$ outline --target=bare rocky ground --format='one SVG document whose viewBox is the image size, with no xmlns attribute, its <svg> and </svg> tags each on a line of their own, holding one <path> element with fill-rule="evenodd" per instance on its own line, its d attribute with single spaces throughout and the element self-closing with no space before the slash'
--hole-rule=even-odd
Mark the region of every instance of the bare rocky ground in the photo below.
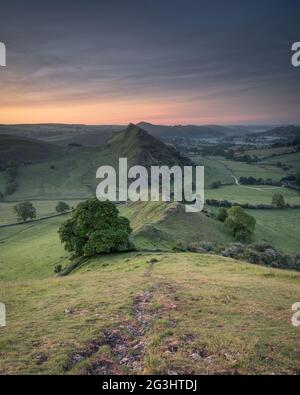
<svg viewBox="0 0 300 395">
<path fill-rule="evenodd" d="M 152 318 L 149 312 L 151 305 L 153 294 L 153 289 L 148 289 L 137 294 L 134 299 L 133 303 L 131 320 L 121 322 L 118 328 L 103 331 L 99 339 L 94 339 L 87 342 L 83 348 L 74 352 L 71 356 L 70 362 L 68 370 L 84 360 L 89 359 L 88 366 L 82 369 L 79 373 L 90 375 L 112 374 L 131 373 L 143 373 L 143 361 L 147 345 L 146 332 L 150 329 Z M 111 357 L 99 351 L 103 346 L 109 346 Z"/>
</svg>

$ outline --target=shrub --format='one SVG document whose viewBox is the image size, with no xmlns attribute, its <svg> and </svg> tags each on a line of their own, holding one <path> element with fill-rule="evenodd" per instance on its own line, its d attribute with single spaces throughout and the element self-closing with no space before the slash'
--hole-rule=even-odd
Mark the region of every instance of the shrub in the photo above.
<svg viewBox="0 0 300 395">
<path fill-rule="evenodd" d="M 94 198 L 80 203 L 72 213 L 72 218 L 62 224 L 58 231 L 61 240 L 64 245 L 66 250 L 72 253 L 72 257 L 91 256 L 101 253 L 108 253 L 120 251 L 127 251 L 132 249 L 133 247 L 129 240 L 130 233 L 132 232 L 128 219 L 120 216 L 117 207 L 110 201 L 101 202 Z"/>
<path fill-rule="evenodd" d="M 175 245 L 174 245 L 172 249 L 174 250 L 172 251 L 186 251 L 186 248 L 184 247 L 182 242 L 180 240 L 178 243 L 177 241 Z"/>
<path fill-rule="evenodd" d="M 56 211 L 57 213 L 61 213 L 61 214 L 66 212 L 70 210 L 70 206 L 66 203 L 61 201 L 56 205 Z"/>
<path fill-rule="evenodd" d="M 217 189 L 220 188 L 221 185 L 221 181 L 217 180 L 219 181 L 216 181 L 211 184 L 211 188 L 213 189 Z"/>
<path fill-rule="evenodd" d="M 228 216 L 224 223 L 227 228 L 231 231 L 236 240 L 244 242 L 250 239 L 254 231 L 256 222 L 255 218 L 248 214 L 239 206 L 235 206 L 228 210 Z"/>
<path fill-rule="evenodd" d="M 11 179 L 9 180 L 8 180 L 5 186 L 5 195 L 12 195 L 17 189 L 17 182 L 15 180 Z"/>
<path fill-rule="evenodd" d="M 272 204 L 275 208 L 282 209 L 285 207 L 285 203 L 283 195 L 279 194 L 274 194 L 272 200 Z"/>
<path fill-rule="evenodd" d="M 20 203 L 15 206 L 14 207 L 14 211 L 16 212 L 18 219 L 24 221 L 24 222 L 28 219 L 32 219 L 36 218 L 36 210 L 32 203 L 30 202 L 22 202 L 24 203 Z"/>
<path fill-rule="evenodd" d="M 217 214 L 217 218 L 219 221 L 224 223 L 228 216 L 228 213 L 226 208 L 222 207 L 220 208 L 219 209 Z"/>
<path fill-rule="evenodd" d="M 59 264 L 57 265 L 56 265 L 54 269 L 54 273 L 58 274 L 59 273 L 62 271 L 62 266 L 63 265 Z"/>
<path fill-rule="evenodd" d="M 261 254 L 257 251 L 248 248 L 244 251 L 243 255 L 243 259 L 247 260 L 249 262 L 254 264 L 258 264 L 262 263 Z"/>
<path fill-rule="evenodd" d="M 209 252 L 213 251 L 215 247 L 213 243 L 208 241 L 202 241 L 199 243 L 199 247 L 203 249 L 207 252 Z"/>
</svg>

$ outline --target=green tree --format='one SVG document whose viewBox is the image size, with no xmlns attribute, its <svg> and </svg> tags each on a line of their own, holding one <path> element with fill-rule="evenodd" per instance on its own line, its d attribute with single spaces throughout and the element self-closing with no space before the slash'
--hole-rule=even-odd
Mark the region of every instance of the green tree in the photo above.
<svg viewBox="0 0 300 395">
<path fill-rule="evenodd" d="M 219 209 L 217 215 L 217 219 L 222 222 L 224 223 L 228 216 L 228 213 L 226 208 L 222 207 L 220 208 Z"/>
<path fill-rule="evenodd" d="M 228 216 L 225 221 L 225 225 L 232 233 L 236 240 L 243 242 L 249 241 L 254 231 L 256 223 L 256 219 L 250 215 L 245 212 L 242 208 L 238 206 L 234 206 L 228 210 Z"/>
<path fill-rule="evenodd" d="M 299 186 L 300 186 L 300 172 L 297 172 L 295 177 L 296 185 Z"/>
<path fill-rule="evenodd" d="M 129 236 L 132 231 L 128 218 L 120 217 L 118 210 L 114 204 L 108 201 L 102 202 L 94 198 L 78 204 L 72 213 L 72 218 L 66 221 L 58 230 L 61 241 L 64 245 L 66 250 L 72 253 L 73 258 L 84 256 L 92 256 L 98 253 L 107 253 L 119 251 L 125 251 L 130 250 L 132 246 L 129 240 Z"/>
<path fill-rule="evenodd" d="M 274 194 L 272 198 L 272 205 L 276 208 L 281 209 L 285 207 L 285 203 L 283 195 L 279 194 Z"/>
<path fill-rule="evenodd" d="M 214 181 L 211 185 L 212 190 L 213 189 L 217 189 L 220 188 L 221 184 L 221 182 L 219 179 L 218 181 Z"/>
<path fill-rule="evenodd" d="M 56 205 L 56 212 L 61 214 L 66 212 L 70 210 L 70 206 L 66 203 L 61 201 Z"/>
<path fill-rule="evenodd" d="M 32 203 L 30 202 L 22 202 L 24 203 L 20 203 L 15 206 L 14 207 L 14 211 L 16 212 L 18 219 L 24 221 L 24 222 L 28 219 L 32 219 L 36 218 L 36 210 Z"/>
</svg>

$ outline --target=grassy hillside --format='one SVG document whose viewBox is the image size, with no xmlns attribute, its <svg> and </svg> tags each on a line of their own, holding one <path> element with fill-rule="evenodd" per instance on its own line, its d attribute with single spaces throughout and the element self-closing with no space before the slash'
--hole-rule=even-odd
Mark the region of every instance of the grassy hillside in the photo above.
<svg viewBox="0 0 300 395">
<path fill-rule="evenodd" d="M 296 153 L 299 148 L 299 146 L 285 146 L 281 147 L 265 149 L 256 149 L 248 150 L 244 151 L 241 155 L 248 155 L 251 157 L 255 157 L 259 159 L 268 158 L 280 155 L 285 155 L 291 153 Z"/>
<path fill-rule="evenodd" d="M 137 164 L 142 165 L 148 168 L 153 165 L 166 165 L 168 166 L 179 165 L 183 166 L 193 164 L 190 160 L 181 156 L 176 150 L 162 142 L 134 124 L 130 124 L 126 129 L 118 133 L 115 133 L 112 138 L 108 142 L 105 151 L 109 151 L 110 155 L 117 158 L 124 157 L 128 158 L 128 162 L 132 165 Z"/>
<path fill-rule="evenodd" d="M 1 328 L 0 351 L 0 373 L 70 374 L 139 373 L 258 374 L 293 374 L 299 372 L 299 329 L 291 326 L 292 304 L 300 298 L 299 290 L 300 274 L 260 267 L 219 257 L 195 254 L 143 254 L 131 253 L 93 259 L 78 272 L 67 277 L 24 280 L 0 283 L 0 298 L 7 306 L 7 327 Z"/>
<path fill-rule="evenodd" d="M 257 222 L 254 237 L 253 237 L 255 241 L 259 241 L 264 240 L 270 242 L 279 249 L 283 251 L 294 255 L 300 253 L 300 210 L 290 210 L 286 209 L 284 210 L 247 210 L 249 214 L 254 216 Z"/>
<path fill-rule="evenodd" d="M 220 162 L 224 164 L 228 169 L 232 171 L 237 178 L 253 176 L 257 178 L 268 179 L 268 178 L 277 181 L 281 180 L 286 174 L 282 169 L 274 166 L 263 163 L 259 163 L 247 164 L 247 163 L 230 160 L 220 160 Z M 276 157 L 278 162 L 280 160 L 279 157 Z"/>
<path fill-rule="evenodd" d="M 283 163 L 282 164 L 290 167 L 289 173 L 293 173 L 298 172 L 300 171 L 300 154 L 299 152 L 297 153 L 289 154 L 277 156 L 273 158 L 270 158 L 262 162 L 266 164 L 276 165 L 278 161 L 279 162 Z"/>
<path fill-rule="evenodd" d="M 175 204 L 137 202 L 119 206 L 120 214 L 129 218 L 133 231 L 132 239 L 138 248 L 155 249 L 171 249 L 179 240 L 185 244 L 194 241 L 213 241 L 217 243 L 224 243 L 230 241 L 230 236 L 225 233 L 221 224 L 217 221 L 206 217 L 203 213 L 185 214 L 183 207 Z M 62 216 L 33 223 L 4 228 L 0 228 L 0 279 L 10 280 L 35 277 L 41 278 L 53 274 L 54 267 L 58 264 L 67 265 L 69 260 L 69 254 L 64 251 L 57 233 L 60 224 L 68 218 L 68 214 Z M 45 207 L 49 207 L 50 202 L 39 202 L 41 205 L 45 203 Z"/>
<path fill-rule="evenodd" d="M 57 232 L 59 225 L 66 220 L 67 215 L 62 216 L 30 224 L 23 224 L 12 227 L 0 229 L 0 280 L 8 280 L 13 281 L 18 279 L 41 278 L 53 275 L 54 267 L 58 264 L 66 265 L 69 261 L 69 255 L 63 248 L 59 240 Z"/>
<path fill-rule="evenodd" d="M 181 156 L 178 152 L 159 141 L 134 125 L 130 125 L 128 128 L 121 132 L 117 133 L 108 141 L 106 145 L 95 148 L 81 148 L 70 150 L 54 160 L 49 160 L 29 166 L 24 166 L 19 169 L 17 180 L 18 186 L 15 193 L 6 197 L 6 201 L 13 201 L 23 199 L 80 199 L 90 197 L 95 195 L 96 187 L 98 182 L 96 178 L 96 172 L 99 166 L 104 165 L 112 165 L 118 172 L 119 157 L 128 157 L 128 166 L 139 165 L 147 166 L 164 164 L 177 165 L 182 165 L 190 164 L 189 160 Z"/>
<path fill-rule="evenodd" d="M 258 203 L 267 204 L 272 204 L 272 197 L 274 193 L 279 193 L 283 195 L 286 203 L 295 204 L 300 204 L 300 196 L 298 192 L 294 190 L 286 188 L 280 187 L 265 186 L 259 185 L 248 186 L 244 185 L 233 185 L 229 186 L 223 186 L 217 189 L 210 189 L 205 191 L 205 198 L 209 199 L 228 200 L 232 202 L 245 203 L 260 204 Z"/>
<path fill-rule="evenodd" d="M 204 166 L 205 174 L 205 188 L 209 189 L 213 182 L 221 181 L 222 184 L 234 184 L 234 180 L 229 169 L 225 167 L 223 163 L 219 159 L 221 158 L 213 158 L 203 157 L 196 155 L 191 157 L 194 163 L 198 165 Z"/>
<path fill-rule="evenodd" d="M 179 241 L 185 245 L 193 242 L 208 241 L 218 244 L 222 244 L 230 241 L 231 237 L 224 229 L 221 223 L 214 219 L 208 217 L 203 213 L 186 213 L 184 205 L 176 203 L 167 205 L 163 203 L 147 202 L 138 202 L 136 203 L 130 203 L 124 206 L 120 206 L 120 213 L 130 219 L 135 231 L 133 235 L 133 240 L 137 247 L 142 248 L 173 248 Z"/>
<path fill-rule="evenodd" d="M 31 201 L 36 209 L 37 219 L 39 218 L 46 217 L 52 215 L 57 214 L 55 208 L 58 202 L 57 200 L 39 200 L 35 201 Z M 16 214 L 14 211 L 14 206 L 18 203 L 16 202 L 6 203 L 0 202 L 0 225 L 14 223 L 18 222 Z M 81 200 L 63 200 L 71 207 L 75 207 Z"/>
<path fill-rule="evenodd" d="M 40 141 L 22 137 L 0 134 L 0 166 L 5 166 L 9 161 L 14 160 L 19 164 L 28 163 L 28 162 L 33 163 L 54 158 L 63 153 L 63 149 L 55 145 Z"/>
</svg>

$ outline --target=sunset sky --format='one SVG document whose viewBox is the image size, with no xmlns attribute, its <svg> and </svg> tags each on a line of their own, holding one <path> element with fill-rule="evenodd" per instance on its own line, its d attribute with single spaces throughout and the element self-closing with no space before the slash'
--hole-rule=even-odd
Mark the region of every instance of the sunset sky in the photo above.
<svg viewBox="0 0 300 395">
<path fill-rule="evenodd" d="M 31 1 L 0 0 L 0 41 L 7 45 L 7 67 L 0 67 L 0 123 L 32 123 L 53 122 L 99 124 L 122 124 L 141 121 L 168 124 L 264 124 L 300 124 L 300 68 L 294 68 L 291 64 L 291 45 L 300 39 L 300 2 L 295 0 L 285 1 L 241 1 L 141 0 Z"/>
</svg>

